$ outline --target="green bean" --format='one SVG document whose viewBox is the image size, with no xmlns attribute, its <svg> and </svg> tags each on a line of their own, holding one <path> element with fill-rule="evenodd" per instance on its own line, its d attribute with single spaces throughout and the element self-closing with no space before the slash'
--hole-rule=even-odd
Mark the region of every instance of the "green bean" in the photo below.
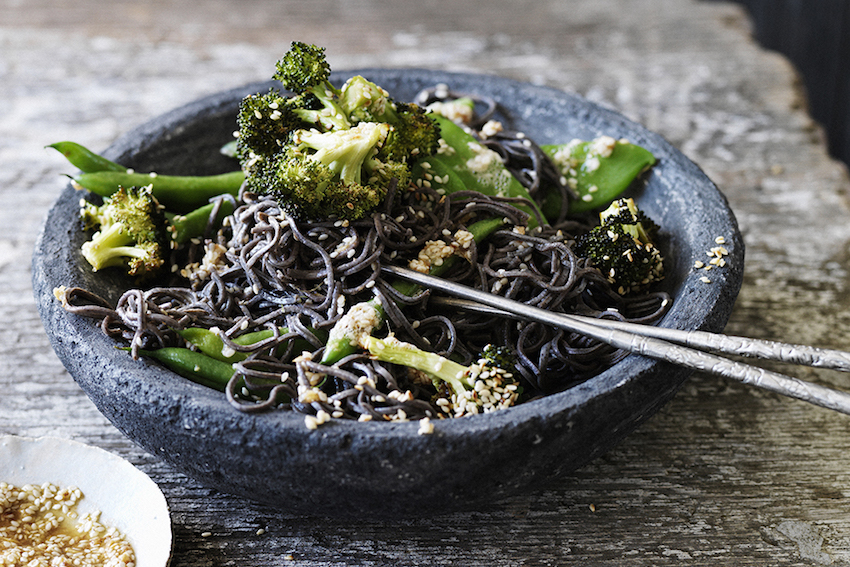
<svg viewBox="0 0 850 567">
<path fill-rule="evenodd" d="M 210 357 L 202 353 L 179 347 L 166 347 L 153 350 L 139 350 L 140 354 L 158 361 L 171 370 L 180 375 L 197 383 L 224 392 L 228 382 L 234 374 L 234 370 L 230 364 Z"/>
<path fill-rule="evenodd" d="M 209 202 L 211 198 L 225 194 L 236 196 L 245 177 L 241 170 L 217 175 L 189 176 L 159 175 L 151 173 L 134 173 L 110 171 L 98 171 L 89 173 L 83 173 L 72 177 L 73 182 L 79 186 L 101 196 L 109 196 L 122 187 L 139 187 L 151 185 L 153 194 L 166 210 L 175 213 L 187 213 Z"/>
<path fill-rule="evenodd" d="M 610 154 L 601 155 L 593 150 L 594 141 L 575 142 L 563 145 L 544 145 L 540 148 L 550 156 L 567 180 L 575 184 L 574 188 L 580 199 L 570 201 L 569 212 L 574 214 L 588 211 L 607 205 L 625 191 L 638 175 L 653 165 L 656 161 L 652 153 L 640 146 L 619 139 L 612 145 Z M 551 191 L 544 200 L 542 208 L 546 214 L 557 216 L 561 203 L 561 195 Z"/>
<path fill-rule="evenodd" d="M 45 146 L 57 150 L 73 165 L 82 171 L 88 173 L 102 171 L 126 172 L 127 168 L 104 157 L 95 153 L 83 146 L 77 143 L 69 141 L 63 141 Z"/>
<path fill-rule="evenodd" d="M 473 148 L 480 148 L 487 151 L 474 136 L 450 120 L 440 116 L 433 116 L 440 127 L 441 137 L 452 150 L 437 153 L 424 158 L 413 166 L 413 179 L 422 179 L 427 173 L 433 188 L 435 182 L 431 179 L 440 179 L 439 187 L 450 193 L 466 190 L 473 190 L 491 196 L 526 199 L 525 203 L 515 203 L 515 207 L 529 214 L 529 229 L 538 226 L 538 218 L 543 218 L 543 214 L 524 186 L 509 172 L 500 159 L 490 161 L 483 173 L 469 166 L 480 154 Z"/>
<path fill-rule="evenodd" d="M 351 335 L 352 329 L 345 323 L 339 323 L 331 329 L 321 363 L 326 364 L 333 364 L 341 359 L 358 351 L 360 347 L 358 343 L 358 337 Z M 471 233 L 476 243 L 480 243 L 504 224 L 504 220 L 500 218 L 493 218 L 478 221 L 469 226 L 467 230 Z M 367 311 L 371 308 L 374 312 L 374 329 L 380 328 L 383 324 L 386 314 L 385 309 L 378 298 L 375 297 L 358 305 Z M 392 287 L 404 295 L 411 296 L 417 293 L 421 289 L 419 285 L 406 281 L 396 280 L 391 283 Z M 440 265 L 432 264 L 429 275 L 439 276 L 446 272 L 461 257 L 453 255 L 444 259 Z M 341 320 L 345 321 L 346 317 Z"/>
<path fill-rule="evenodd" d="M 209 223 L 211 214 L 218 203 L 213 202 L 200 207 L 184 215 L 166 212 L 171 239 L 179 244 L 183 244 L 193 238 L 202 237 Z M 219 226 L 224 218 L 232 213 L 234 209 L 234 203 L 227 199 L 222 199 L 214 223 Z"/>
<path fill-rule="evenodd" d="M 223 362 L 230 363 L 238 362 L 247 358 L 247 353 L 227 348 L 224 342 L 216 332 L 205 328 L 190 327 L 176 331 L 182 338 L 196 347 L 207 356 Z M 273 337 L 274 333 L 270 328 L 241 335 L 233 339 L 234 343 L 243 346 L 253 345 L 259 342 Z M 311 350 L 311 345 L 307 340 L 298 338 L 293 344 L 293 350 L 300 352 L 304 350 Z M 320 340 L 324 340 L 326 336 L 325 332 L 310 329 Z M 284 335 L 290 332 L 287 327 L 278 327 L 278 335 Z"/>
</svg>

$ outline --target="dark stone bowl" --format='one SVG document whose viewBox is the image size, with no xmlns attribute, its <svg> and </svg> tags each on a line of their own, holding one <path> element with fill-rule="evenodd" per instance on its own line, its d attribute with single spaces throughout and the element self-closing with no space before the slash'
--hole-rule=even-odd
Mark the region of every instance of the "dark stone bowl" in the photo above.
<svg viewBox="0 0 850 567">
<path fill-rule="evenodd" d="M 401 517 L 475 508 L 532 489 L 603 454 L 668 401 L 691 373 L 685 369 L 634 355 L 569 391 L 492 414 L 437 422 L 434 434 L 419 436 L 417 423 L 377 423 L 331 422 L 312 432 L 305 427 L 302 416 L 282 411 L 253 416 L 235 411 L 220 393 L 189 382 L 147 361 L 135 361 L 103 335 L 95 322 L 66 313 L 51 293 L 55 286 L 81 286 L 114 300 L 130 283 L 114 273 L 93 274 L 78 252 L 84 237 L 77 218 L 80 194 L 68 186 L 51 210 L 36 246 L 33 261 L 33 287 L 45 328 L 58 357 L 102 413 L 129 438 L 205 485 L 299 514 Z M 661 137 L 615 113 L 563 92 L 499 78 L 416 70 L 360 70 L 400 100 L 410 100 L 420 89 L 443 82 L 460 91 L 489 95 L 505 106 L 503 120 L 533 136 L 541 144 L 605 135 L 627 138 L 650 149 L 660 161 L 634 196 L 645 211 L 663 228 L 667 277 L 663 285 L 674 297 L 673 306 L 660 325 L 684 329 L 723 330 L 742 282 L 744 246 L 725 198 L 703 172 Z M 187 174 L 224 172 L 235 166 L 218 152 L 222 144 L 232 139 L 237 104 L 244 95 L 269 89 L 267 82 L 212 95 L 153 120 L 117 140 L 104 154 L 137 170 Z M 729 265 L 712 273 L 712 284 L 703 283 L 693 266 L 722 234 L 726 239 Z"/>
</svg>

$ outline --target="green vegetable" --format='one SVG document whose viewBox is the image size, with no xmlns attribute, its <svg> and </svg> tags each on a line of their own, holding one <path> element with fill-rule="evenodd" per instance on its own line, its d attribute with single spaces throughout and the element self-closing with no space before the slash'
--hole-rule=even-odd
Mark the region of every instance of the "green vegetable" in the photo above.
<svg viewBox="0 0 850 567">
<path fill-rule="evenodd" d="M 117 172 L 126 172 L 127 168 L 106 158 L 96 153 L 77 143 L 69 141 L 62 141 L 46 146 L 58 150 L 72 165 L 84 172 L 112 171 Z"/>
<path fill-rule="evenodd" d="M 527 203 L 518 203 L 514 206 L 530 215 L 528 224 L 530 229 L 538 225 L 538 218 L 544 218 L 542 213 L 526 189 L 507 169 L 496 152 L 484 146 L 469 133 L 460 126 L 442 116 L 431 115 L 440 127 L 441 136 L 445 143 L 438 152 L 416 163 L 412 168 L 413 180 L 425 180 L 434 188 L 442 189 L 449 193 L 466 190 L 473 190 L 492 196 L 519 198 L 526 199 Z"/>
<path fill-rule="evenodd" d="M 110 197 L 106 197 L 100 206 L 86 202 L 81 209 L 81 217 L 85 227 L 98 229 L 89 240 L 83 243 L 81 249 L 83 255 L 95 271 L 109 267 L 124 267 L 131 276 L 147 276 L 159 271 L 165 261 L 165 218 L 149 187 L 120 189 Z"/>
<path fill-rule="evenodd" d="M 227 384 L 235 372 L 232 365 L 212 358 L 202 353 L 179 347 L 166 347 L 153 350 L 138 350 L 140 354 L 158 361 L 174 372 L 199 384 L 221 391 L 225 391 Z"/>
<path fill-rule="evenodd" d="M 570 185 L 580 197 L 570 203 L 569 212 L 573 214 L 593 210 L 611 203 L 632 183 L 637 176 L 655 164 L 655 159 L 652 153 L 640 146 L 625 141 L 603 136 L 591 141 L 574 141 L 567 144 L 555 145 L 544 145 L 540 148 L 549 156 Z M 560 195 L 549 194 L 542 205 L 543 210 L 548 218 L 555 218 L 559 214 L 561 203 Z"/>
<path fill-rule="evenodd" d="M 438 391 L 436 403 L 444 412 L 454 417 L 484 413 L 506 408 L 515 404 L 521 392 L 520 386 L 514 378 L 512 358 L 502 347 L 488 346 L 478 361 L 470 366 L 465 366 L 432 352 L 424 351 L 411 344 L 403 342 L 392 336 L 382 339 L 371 336 L 365 339 L 365 346 L 374 359 L 412 368 L 430 375 Z"/>
<path fill-rule="evenodd" d="M 235 157 L 241 161 L 244 169 L 250 172 L 253 168 L 256 161 L 270 158 L 279 152 L 282 146 L 288 143 L 292 132 L 312 127 L 313 123 L 302 119 L 296 111 L 302 99 L 286 96 L 278 90 L 272 89 L 265 93 L 257 93 L 246 96 L 240 101 L 237 117 L 238 136 L 235 141 Z"/>
<path fill-rule="evenodd" d="M 356 304 L 334 325 L 330 332 L 322 360 L 322 364 L 333 364 L 364 347 L 364 339 L 374 331 L 382 326 L 386 315 L 385 310 L 379 299 L 375 297 L 367 301 Z M 471 233 L 475 242 L 480 243 L 505 224 L 502 218 L 477 221 L 466 229 Z M 442 263 L 432 265 L 429 274 L 439 276 L 446 272 L 461 257 L 453 255 L 444 259 Z M 392 283 L 392 287 L 407 297 L 416 294 L 420 288 L 418 284 L 397 280 Z"/>
<path fill-rule="evenodd" d="M 237 118 L 239 130 L 236 153 L 246 177 L 246 188 L 259 194 L 270 194 L 278 200 L 282 207 L 295 217 L 358 219 L 368 214 L 382 202 L 393 182 L 404 188 L 410 180 L 410 164 L 436 150 L 439 132 L 435 123 L 416 105 L 396 103 L 388 97 L 386 91 L 362 77 L 352 77 L 340 90 L 328 81 L 330 70 L 322 48 L 294 41 L 289 50 L 277 64 L 273 78 L 294 94 L 286 97 L 274 88 L 267 93 L 246 96 L 241 102 Z"/>
<path fill-rule="evenodd" d="M 386 140 L 379 150 L 377 158 L 382 161 L 405 162 L 409 163 L 436 152 L 439 146 L 440 130 L 432 117 L 415 104 L 394 101 L 383 88 L 359 75 L 347 80 L 340 90 L 340 105 L 353 124 L 365 122 L 389 123 L 390 129 Z"/>
<path fill-rule="evenodd" d="M 296 217 L 319 218 L 335 217 L 353 220 L 363 217 L 378 206 L 385 198 L 391 179 L 395 179 L 402 185 L 406 185 L 409 175 L 407 167 L 403 162 L 387 163 L 379 162 L 373 156 L 384 140 L 389 130 L 388 124 L 363 122 L 349 129 L 324 132 L 313 130 L 300 130 L 293 134 L 292 140 L 277 154 L 251 170 L 247 183 L 249 189 L 274 196 L 285 210 Z"/>
<path fill-rule="evenodd" d="M 314 124 L 325 130 L 344 129 L 350 128 L 352 124 L 339 102 L 339 90 L 329 82 L 330 69 L 325 56 L 325 49 L 312 45 L 294 41 L 285 55 L 278 61 L 273 79 L 278 80 L 286 90 L 290 91 L 298 97 L 297 102 L 291 108 L 303 121 Z"/>
<path fill-rule="evenodd" d="M 149 173 L 134 173 L 110 171 L 97 171 L 72 176 L 73 182 L 83 188 L 104 197 L 111 195 L 117 191 L 119 187 L 134 187 L 151 186 L 153 196 L 169 211 L 175 213 L 186 213 L 204 205 L 212 198 L 225 194 L 236 196 L 244 180 L 244 173 L 237 171 L 217 175 L 195 176 L 158 175 Z"/>
<path fill-rule="evenodd" d="M 592 265 L 602 273 L 621 295 L 642 289 L 652 283 L 663 279 L 663 257 L 653 242 L 659 227 L 638 208 L 632 199 L 621 198 L 614 202 L 600 214 L 600 224 L 576 239 L 576 252 L 581 256 L 588 258 Z"/>
<path fill-rule="evenodd" d="M 176 331 L 182 338 L 196 347 L 207 356 L 223 362 L 231 363 L 238 362 L 247 358 L 247 353 L 227 348 L 224 342 L 216 332 L 205 328 L 191 327 Z M 273 337 L 274 333 L 270 328 L 244 334 L 233 339 L 234 343 L 244 346 L 255 344 Z M 293 349 L 298 352 L 313 348 L 308 341 L 298 338 L 293 345 Z M 326 340 L 326 335 L 323 331 L 313 330 L 319 341 Z M 290 331 L 285 327 L 278 327 L 279 335 L 286 335 Z"/>
<path fill-rule="evenodd" d="M 210 221 L 210 217 L 217 204 L 213 202 L 202 206 L 184 215 L 166 212 L 165 215 L 168 222 L 168 231 L 171 236 L 171 240 L 179 244 L 183 244 L 191 239 L 203 236 Z M 213 222 L 216 226 L 220 225 L 223 219 L 234 211 L 234 203 L 227 199 L 222 199 L 216 216 Z"/>
</svg>

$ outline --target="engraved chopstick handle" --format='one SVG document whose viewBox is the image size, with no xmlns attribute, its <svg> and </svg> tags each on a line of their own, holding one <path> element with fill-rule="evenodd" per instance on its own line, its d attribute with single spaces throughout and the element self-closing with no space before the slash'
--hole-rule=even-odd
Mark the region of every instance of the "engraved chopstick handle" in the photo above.
<svg viewBox="0 0 850 567">
<path fill-rule="evenodd" d="M 536 321 L 586 335 L 628 352 L 670 362 L 680 366 L 724 377 L 850 415 L 850 394 L 728 359 L 700 349 L 713 350 L 831 368 L 847 368 L 848 354 L 843 352 L 736 337 L 730 337 L 699 331 L 686 331 L 555 313 L 449 281 L 401 268 L 382 268 L 403 278 L 466 300 L 489 306 L 495 315 L 500 311 L 523 319 Z"/>
<path fill-rule="evenodd" d="M 813 367 L 827 368 L 846 372 L 850 372 L 850 353 L 842 351 L 795 344 L 785 343 L 767 340 L 733 336 L 727 336 L 699 331 L 692 331 L 689 338 L 685 344 L 689 346 L 755 358 L 779 361 Z"/>
<path fill-rule="evenodd" d="M 842 351 L 768 340 L 726 335 L 701 331 L 690 331 L 607 320 L 598 320 L 600 325 L 672 342 L 698 349 L 767 360 L 771 360 L 806 366 L 831 369 L 850 373 L 850 353 Z"/>
<path fill-rule="evenodd" d="M 725 377 L 736 381 L 787 396 L 850 415 L 850 394 L 801 380 L 779 373 L 727 359 L 711 353 L 701 351 L 649 337 L 642 337 L 621 331 L 614 330 L 610 339 L 609 344 L 633 353 L 667 361 L 685 367 L 704 372 Z M 625 333 L 614 337 L 614 333 Z"/>
</svg>

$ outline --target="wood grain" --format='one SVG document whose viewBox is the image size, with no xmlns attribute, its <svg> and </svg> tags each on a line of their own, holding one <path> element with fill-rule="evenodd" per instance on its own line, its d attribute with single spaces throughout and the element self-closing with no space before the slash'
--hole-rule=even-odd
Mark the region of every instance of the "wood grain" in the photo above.
<svg viewBox="0 0 850 567">
<path fill-rule="evenodd" d="M 174 566 L 247 565 L 341 566 L 440 565 L 497 566 L 532 565 L 850 565 L 850 420 L 845 416 L 703 375 L 694 376 L 672 402 L 615 449 L 574 474 L 489 509 L 392 524 L 369 516 L 356 523 L 298 517 L 208 490 L 132 444 L 105 420 L 77 387 L 49 348 L 31 294 L 29 257 L 41 223 L 62 185 L 66 165 L 44 145 L 69 138 L 99 150 L 140 122 L 202 95 L 267 77 L 270 67 L 295 37 L 326 45 L 335 69 L 363 66 L 416 66 L 493 73 L 567 89 L 617 109 L 664 135 L 705 169 L 724 191 L 737 215 L 747 244 L 746 280 L 727 332 L 848 349 L 848 177 L 843 167 L 828 157 L 820 128 L 809 118 L 795 70 L 782 58 L 755 45 L 744 12 L 734 5 L 681 0 L 403 2 L 396 4 L 366 0 L 357 3 L 215 0 L 199 9 L 190 3 L 163 0 L 145 3 L 33 0 L 22 4 L 8 0 L 0 13 L 0 315 L 7 323 L 0 330 L 0 433 L 64 436 L 105 448 L 129 459 L 160 484 L 172 508 L 175 537 Z M 847 376 L 827 371 L 791 369 L 795 375 L 836 387 L 848 387 Z"/>
</svg>

